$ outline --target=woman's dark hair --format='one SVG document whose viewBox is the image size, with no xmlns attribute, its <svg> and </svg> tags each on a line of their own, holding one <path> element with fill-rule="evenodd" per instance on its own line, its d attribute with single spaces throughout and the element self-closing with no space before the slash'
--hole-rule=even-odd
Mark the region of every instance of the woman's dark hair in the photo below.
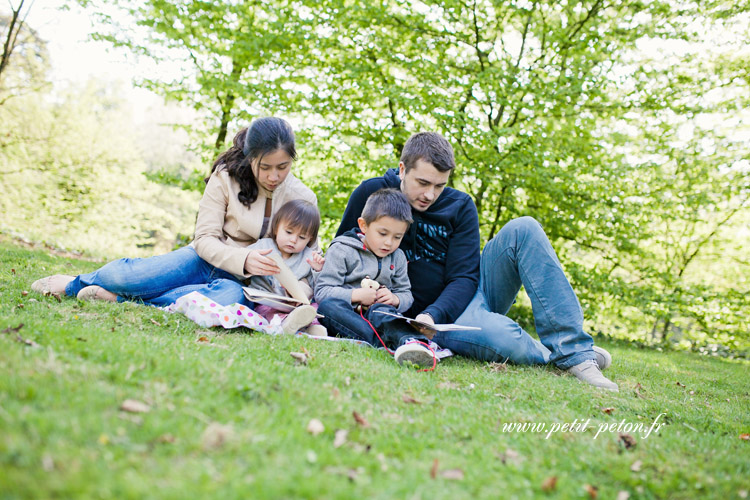
<svg viewBox="0 0 750 500">
<path fill-rule="evenodd" d="M 230 176 L 236 180 L 240 186 L 239 201 L 249 207 L 258 197 L 258 186 L 250 164 L 256 159 L 260 161 L 266 155 L 281 149 L 296 161 L 295 137 L 290 124 L 281 118 L 271 117 L 264 117 L 254 121 L 249 128 L 244 128 L 235 135 L 232 146 L 218 157 L 212 166 L 211 174 L 219 168 L 225 168 Z M 204 180 L 208 183 L 208 177 Z"/>
<path fill-rule="evenodd" d="M 300 229 L 305 232 L 311 238 L 306 246 L 311 247 L 316 243 L 321 220 L 319 211 L 315 205 L 303 200 L 292 200 L 285 203 L 274 215 L 271 224 L 271 235 L 274 240 L 276 239 L 278 228 L 281 222 L 291 229 Z"/>
</svg>

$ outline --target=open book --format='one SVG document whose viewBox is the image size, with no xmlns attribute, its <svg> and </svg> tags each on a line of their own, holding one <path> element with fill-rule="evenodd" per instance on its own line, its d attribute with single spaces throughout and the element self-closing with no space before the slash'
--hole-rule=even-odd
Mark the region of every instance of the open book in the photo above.
<svg viewBox="0 0 750 500">
<path fill-rule="evenodd" d="M 310 301 L 291 270 L 286 264 L 278 253 L 271 253 L 266 256 L 275 261 L 280 269 L 280 273 L 274 276 L 286 290 L 289 296 L 278 295 L 267 291 L 248 287 L 243 287 L 244 293 L 247 299 L 252 302 L 266 305 L 285 312 L 289 312 L 301 305 L 309 305 Z"/>
<path fill-rule="evenodd" d="M 396 314 L 379 310 L 374 311 L 374 312 L 394 317 L 405 320 L 410 325 L 420 328 L 424 328 L 437 331 L 482 330 L 479 327 L 465 326 L 454 324 L 433 324 L 427 323 L 411 318 L 406 317 L 400 314 Z"/>
</svg>

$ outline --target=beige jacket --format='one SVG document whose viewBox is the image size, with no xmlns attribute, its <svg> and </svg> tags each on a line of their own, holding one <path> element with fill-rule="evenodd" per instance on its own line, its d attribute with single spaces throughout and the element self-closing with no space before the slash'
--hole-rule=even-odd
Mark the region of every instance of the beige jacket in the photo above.
<svg viewBox="0 0 750 500">
<path fill-rule="evenodd" d="M 222 167 L 218 167 L 212 174 L 207 184 L 199 207 L 194 240 L 191 244 L 200 257 L 212 265 L 243 278 L 249 277 L 244 268 L 245 261 L 251 250 L 247 246 L 270 234 L 270 223 L 265 235 L 260 234 L 264 217 L 266 198 L 272 198 L 271 218 L 286 201 L 301 199 L 317 205 L 316 195 L 298 179 L 290 173 L 274 192 L 270 192 L 259 186 L 258 199 L 248 207 L 241 203 L 238 198 L 240 186 Z"/>
</svg>

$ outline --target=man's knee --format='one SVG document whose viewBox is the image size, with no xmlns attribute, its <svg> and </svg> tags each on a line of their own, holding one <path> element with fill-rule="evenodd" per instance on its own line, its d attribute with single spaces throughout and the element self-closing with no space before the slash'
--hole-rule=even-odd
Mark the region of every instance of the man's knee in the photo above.
<svg viewBox="0 0 750 500">
<path fill-rule="evenodd" d="M 501 231 L 513 231 L 521 233 L 533 232 L 536 233 L 543 231 L 541 224 L 534 218 L 530 216 L 523 216 L 512 220 L 505 224 Z"/>
</svg>

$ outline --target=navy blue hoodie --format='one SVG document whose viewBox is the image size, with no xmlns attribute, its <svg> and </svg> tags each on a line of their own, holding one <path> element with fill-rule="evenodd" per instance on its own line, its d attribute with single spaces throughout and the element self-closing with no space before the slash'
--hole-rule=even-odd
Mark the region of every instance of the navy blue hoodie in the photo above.
<svg viewBox="0 0 750 500">
<path fill-rule="evenodd" d="M 435 202 L 424 212 L 411 209 L 414 221 L 401 243 L 400 247 L 406 255 L 414 303 L 404 314 L 413 317 L 423 312 L 431 315 L 437 323 L 453 323 L 473 298 L 479 282 L 480 242 L 477 208 L 468 194 L 446 187 Z M 338 236 L 355 227 L 369 195 L 382 188 L 389 187 L 400 189 L 401 181 L 397 169 L 389 169 L 384 176 L 365 180 L 352 193 L 337 232 Z"/>
</svg>

